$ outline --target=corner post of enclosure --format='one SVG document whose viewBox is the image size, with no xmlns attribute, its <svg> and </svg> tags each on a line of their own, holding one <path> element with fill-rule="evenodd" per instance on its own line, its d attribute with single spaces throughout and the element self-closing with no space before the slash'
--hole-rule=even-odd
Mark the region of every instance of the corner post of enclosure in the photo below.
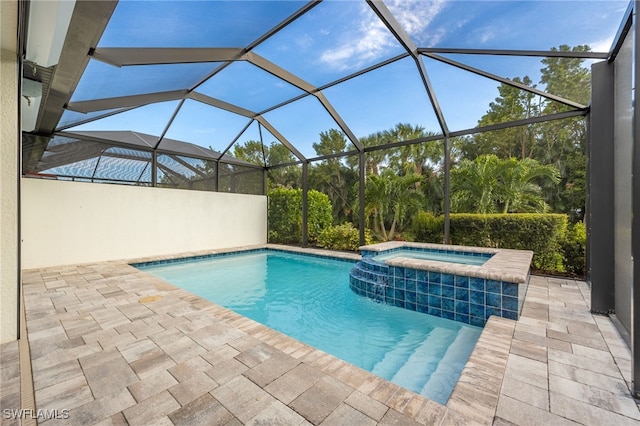
<svg viewBox="0 0 640 426">
<path fill-rule="evenodd" d="M 449 137 L 445 137 L 444 140 L 444 198 L 443 202 L 444 216 L 444 236 L 443 240 L 444 244 L 448 244 L 450 241 L 450 165 L 451 167 L 450 160 L 450 142 Z"/>
<path fill-rule="evenodd" d="M 267 186 L 268 174 L 268 170 L 265 166 L 265 168 L 263 168 L 262 185 L 262 195 L 267 195 Z"/>
<path fill-rule="evenodd" d="M 632 382 L 633 396 L 639 399 L 640 395 L 640 197 L 638 193 L 640 189 L 640 147 L 636 139 L 640 136 L 640 113 L 634 105 L 633 110 L 632 180 L 631 184 L 632 210 L 631 243 L 632 258 L 636 260 L 633 263 L 632 302 Z M 636 102 L 640 99 L 640 88 L 638 84 L 640 80 L 640 32 L 638 28 L 637 13 L 640 6 L 640 1 L 634 1 L 633 25 L 634 47 L 633 51 L 634 75 L 634 98 Z"/>
<path fill-rule="evenodd" d="M 305 248 L 308 244 L 308 162 L 304 161 L 302 164 L 302 229 L 302 244 Z"/>
<path fill-rule="evenodd" d="M 216 161 L 215 178 L 215 192 L 219 192 L 219 188 L 220 172 L 220 161 Z"/>
<path fill-rule="evenodd" d="M 153 149 L 152 154 L 152 187 L 157 187 L 158 174 L 157 171 L 158 166 L 157 155 L 157 151 Z"/>
<path fill-rule="evenodd" d="M 365 245 L 365 152 L 360 150 L 359 155 L 359 187 L 358 202 L 359 210 L 358 214 L 359 220 L 359 242 L 360 246 Z"/>
</svg>

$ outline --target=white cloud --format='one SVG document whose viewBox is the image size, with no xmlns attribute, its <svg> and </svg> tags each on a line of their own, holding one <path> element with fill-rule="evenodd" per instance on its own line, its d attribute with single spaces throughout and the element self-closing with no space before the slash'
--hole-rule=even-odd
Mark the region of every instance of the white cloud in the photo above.
<svg viewBox="0 0 640 426">
<path fill-rule="evenodd" d="M 382 57 L 384 53 L 397 44 L 393 36 L 379 19 L 368 10 L 369 6 L 363 3 L 360 13 L 360 22 L 357 28 L 338 41 L 337 46 L 325 50 L 320 56 L 321 62 L 334 69 L 343 70 L 359 68 L 364 64 Z M 445 2 L 441 0 L 387 0 L 386 4 L 390 11 L 410 36 L 420 45 L 432 45 L 443 37 L 444 30 L 427 32 L 429 25 L 442 9 Z"/>
<path fill-rule="evenodd" d="M 613 36 L 609 37 L 609 38 L 597 41 L 594 42 L 589 44 L 590 47 L 593 52 L 609 52 L 610 48 L 611 48 L 614 38 Z"/>
</svg>

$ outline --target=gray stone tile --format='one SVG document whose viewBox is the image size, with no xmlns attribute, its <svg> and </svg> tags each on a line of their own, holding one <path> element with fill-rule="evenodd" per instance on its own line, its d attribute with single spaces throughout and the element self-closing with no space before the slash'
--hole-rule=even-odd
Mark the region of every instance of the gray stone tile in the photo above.
<svg viewBox="0 0 640 426">
<path fill-rule="evenodd" d="M 566 352 L 550 349 L 548 355 L 549 361 L 553 361 L 574 366 L 583 369 L 610 376 L 616 378 L 620 378 L 620 371 L 617 365 L 612 361 L 601 361 L 592 359 Z"/>
<path fill-rule="evenodd" d="M 342 403 L 319 425 L 324 426 L 350 426 L 354 425 L 369 426 L 375 426 L 378 422 L 352 407 L 352 406 Z"/>
<path fill-rule="evenodd" d="M 276 351 L 276 353 L 268 359 L 245 372 L 244 375 L 260 386 L 265 386 L 288 371 L 292 369 L 300 363 L 300 361 L 288 355 Z"/>
<path fill-rule="evenodd" d="M 214 389 L 219 385 L 204 372 L 198 372 L 187 380 L 175 385 L 168 389 L 169 391 L 180 404 L 183 405 L 187 404 Z"/>
<path fill-rule="evenodd" d="M 197 426 L 222 425 L 227 424 L 234 419 L 233 415 L 209 394 L 207 393 L 170 414 L 169 417 L 174 424 L 184 426 Z"/>
<path fill-rule="evenodd" d="M 510 354 L 508 359 L 506 373 L 504 374 L 517 376 L 520 381 L 536 386 L 543 389 L 548 389 L 548 384 L 547 377 L 548 373 L 547 368 L 547 364 L 517 355 Z"/>
<path fill-rule="evenodd" d="M 128 386 L 129 391 L 138 402 L 142 401 L 163 391 L 179 383 L 168 371 L 162 371 L 141 381 L 132 384 Z"/>
<path fill-rule="evenodd" d="M 344 402 L 359 411 L 371 418 L 377 421 L 380 421 L 389 408 L 385 405 L 366 395 L 358 391 L 353 391 Z M 419 408 L 422 409 L 422 404 Z"/>
<path fill-rule="evenodd" d="M 587 403 L 581 402 L 561 394 L 554 392 L 550 392 L 550 402 L 551 412 L 582 424 L 627 426 L 638 425 L 638 420 L 623 416 Z"/>
<path fill-rule="evenodd" d="M 206 372 L 212 379 L 221 384 L 226 382 L 244 373 L 248 370 L 247 366 L 233 358 L 231 358 L 215 365 L 206 370 Z"/>
<path fill-rule="evenodd" d="M 606 375 L 583 369 L 570 365 L 561 363 L 551 360 L 549 363 L 549 374 L 554 375 L 587 385 L 599 388 L 623 396 L 628 396 L 630 392 L 625 382 L 622 378 L 616 378 Z"/>
<path fill-rule="evenodd" d="M 238 376 L 233 379 L 220 386 L 212 391 L 211 395 L 223 405 L 228 410 L 243 423 L 248 421 L 265 409 L 275 400 L 271 395 L 252 382 L 244 376 Z"/>
<path fill-rule="evenodd" d="M 408 418 L 395 410 L 389 409 L 378 425 L 383 426 L 417 426 L 420 424 L 413 420 Z"/>
<path fill-rule="evenodd" d="M 250 368 L 252 368 L 264 362 L 271 357 L 276 353 L 276 349 L 269 345 L 263 343 L 261 344 L 252 346 L 249 348 L 242 351 L 242 352 L 235 356 L 236 359 L 244 364 Z"/>
<path fill-rule="evenodd" d="M 268 406 L 247 422 L 246 425 L 251 426 L 276 425 L 300 425 L 306 423 L 305 419 L 278 400 L 274 401 Z"/>
<path fill-rule="evenodd" d="M 94 398 L 90 389 L 84 376 L 77 376 L 67 380 L 59 382 L 53 385 L 39 390 L 35 392 L 35 397 L 36 407 L 43 410 L 50 409 L 72 409 L 93 401 Z"/>
<path fill-rule="evenodd" d="M 510 422 L 523 426 L 538 426 L 542 425 L 567 426 L 576 426 L 578 423 L 568 419 L 564 414 L 558 414 L 558 411 L 550 412 L 519 401 L 506 396 L 502 394 L 497 407 L 496 416 Z"/>
<path fill-rule="evenodd" d="M 511 375 L 504 378 L 501 394 L 544 410 L 549 411 L 549 398 L 547 389 L 543 389 L 525 382 L 518 380 Z"/>
<path fill-rule="evenodd" d="M 354 390 L 354 389 L 331 377 L 324 377 L 288 405 L 313 424 L 319 424 L 349 396 Z"/>
<path fill-rule="evenodd" d="M 606 391 L 602 389 L 586 385 L 554 375 L 549 375 L 549 381 L 550 391 L 557 393 L 572 399 L 577 400 L 616 413 L 638 420 L 640 420 L 640 413 L 634 400 L 630 397 L 626 397 Z"/>
<path fill-rule="evenodd" d="M 121 357 L 90 368 L 84 369 L 84 373 L 92 392 L 96 398 L 100 398 L 104 396 L 112 394 L 138 381 L 138 378 L 125 359 Z"/>
<path fill-rule="evenodd" d="M 93 424 L 110 419 L 116 414 L 136 404 L 136 401 L 126 389 L 121 389 L 110 395 L 95 400 L 70 411 L 68 421 L 63 423 L 74 424 L 78 425 L 81 424 L 86 425 Z"/>
<path fill-rule="evenodd" d="M 289 371 L 267 385 L 264 389 L 266 390 L 283 403 L 288 404 L 326 375 L 322 373 L 321 371 L 302 363 Z"/>
<path fill-rule="evenodd" d="M 174 399 L 168 391 L 163 391 L 123 411 L 124 416 L 129 424 L 133 424 L 146 425 L 166 423 L 165 419 L 168 414 L 172 413 L 180 408 L 180 404 Z"/>
</svg>

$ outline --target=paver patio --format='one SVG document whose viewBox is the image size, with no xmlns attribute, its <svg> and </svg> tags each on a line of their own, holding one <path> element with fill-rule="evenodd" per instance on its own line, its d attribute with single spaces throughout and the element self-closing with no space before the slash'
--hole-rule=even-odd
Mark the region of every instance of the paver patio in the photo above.
<svg viewBox="0 0 640 426">
<path fill-rule="evenodd" d="M 631 354 L 609 318 L 589 314 L 589 287 L 582 281 L 532 276 L 520 321 L 491 317 L 446 406 L 434 402 L 217 305 L 200 298 L 134 268 L 122 261 L 24 271 L 23 284 L 36 410 L 68 410 L 67 419 L 38 418 L 40 424 L 146 424 L 163 425 L 230 424 L 342 425 L 441 424 L 604 424 L 611 425 L 640 424 L 640 410 L 629 392 Z M 0 346 L 1 366 L 0 402 L 3 410 L 20 409 L 20 351 L 17 341 Z M 20 424 L 19 420 L 3 411 L 2 425 Z M 32 419 L 23 417 L 23 425 Z"/>
</svg>

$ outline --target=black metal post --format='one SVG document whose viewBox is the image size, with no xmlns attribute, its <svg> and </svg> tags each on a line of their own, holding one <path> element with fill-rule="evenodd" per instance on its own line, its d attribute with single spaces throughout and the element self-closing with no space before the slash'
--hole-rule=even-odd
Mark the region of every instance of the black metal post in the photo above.
<svg viewBox="0 0 640 426">
<path fill-rule="evenodd" d="M 448 137 L 444 137 L 444 198 L 443 202 L 444 216 L 444 233 L 443 244 L 450 244 L 450 165 L 450 141 Z"/>
<path fill-rule="evenodd" d="M 359 154 L 359 187 L 358 202 L 359 210 L 358 214 L 359 220 L 359 236 L 360 246 L 365 245 L 365 186 L 366 180 L 365 171 L 365 152 L 361 151 Z"/>
</svg>

